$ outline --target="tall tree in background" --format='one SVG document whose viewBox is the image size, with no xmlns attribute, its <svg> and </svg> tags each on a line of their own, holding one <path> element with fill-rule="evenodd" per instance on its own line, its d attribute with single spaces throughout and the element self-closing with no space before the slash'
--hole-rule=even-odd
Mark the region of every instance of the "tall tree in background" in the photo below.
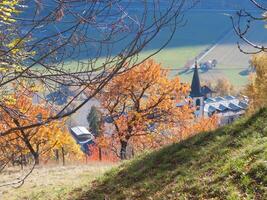
<svg viewBox="0 0 267 200">
<path fill-rule="evenodd" d="M 253 66 L 255 67 L 256 73 L 251 75 L 251 79 L 250 82 L 246 88 L 245 93 L 249 98 L 250 102 L 250 107 L 251 111 L 255 111 L 259 109 L 259 108 L 266 107 L 267 105 L 267 54 L 265 53 L 261 53 L 261 54 L 253 56 L 252 61 Z"/>
<path fill-rule="evenodd" d="M 95 137 L 96 135 L 96 137 L 100 135 L 101 127 L 103 123 L 101 111 L 95 106 L 92 106 L 89 113 L 87 117 L 87 120 L 89 124 L 89 128 L 91 132 L 92 132 Z"/>
<path fill-rule="evenodd" d="M 180 107 L 174 106 L 179 102 L 184 102 L 185 98 L 188 94 L 189 88 L 187 85 L 182 84 L 178 78 L 169 79 L 167 70 L 162 69 L 161 65 L 152 60 L 148 60 L 125 73 L 114 78 L 104 89 L 99 96 L 99 99 L 104 110 L 105 114 L 109 116 L 110 120 L 114 126 L 113 138 L 120 143 L 120 159 L 126 159 L 126 152 L 129 143 L 139 139 L 144 140 L 143 136 L 152 137 L 166 133 L 175 126 L 185 126 L 189 119 L 192 119 L 192 112 L 187 105 Z"/>
</svg>

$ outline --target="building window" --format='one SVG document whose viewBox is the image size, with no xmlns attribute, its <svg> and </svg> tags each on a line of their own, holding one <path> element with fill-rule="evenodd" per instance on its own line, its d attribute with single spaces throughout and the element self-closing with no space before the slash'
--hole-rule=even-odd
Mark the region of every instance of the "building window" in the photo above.
<svg viewBox="0 0 267 200">
<path fill-rule="evenodd" d="M 198 99 L 196 101 L 196 106 L 197 110 L 200 110 L 201 101 L 202 100 Z"/>
<path fill-rule="evenodd" d="M 202 100 L 198 99 L 196 101 L 196 106 L 200 106 L 201 105 L 201 101 Z"/>
</svg>

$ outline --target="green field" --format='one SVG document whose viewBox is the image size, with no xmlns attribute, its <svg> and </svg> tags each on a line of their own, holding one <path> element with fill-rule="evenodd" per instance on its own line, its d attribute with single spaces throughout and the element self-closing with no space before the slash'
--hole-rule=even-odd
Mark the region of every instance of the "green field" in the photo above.
<svg viewBox="0 0 267 200">
<path fill-rule="evenodd" d="M 237 87 L 244 86 L 248 81 L 248 76 L 238 74 L 249 67 L 249 63 L 250 55 L 246 55 L 240 52 L 237 46 L 238 39 L 234 33 L 229 17 L 224 12 L 212 12 L 208 13 L 204 12 L 190 12 L 187 16 L 188 22 L 186 26 L 178 30 L 173 40 L 168 47 L 154 57 L 158 62 L 162 63 L 164 67 L 172 69 L 171 76 L 177 76 L 188 60 L 192 60 L 202 52 L 208 49 L 212 48 L 210 52 L 199 61 L 202 62 L 215 59 L 218 61 L 217 69 L 203 73 L 200 73 L 201 79 L 203 80 L 213 81 L 219 78 L 224 77 L 228 79 Z M 265 30 L 263 24 L 258 23 L 252 26 L 252 30 L 248 36 L 253 41 L 255 41 L 261 44 L 267 44 L 267 39 Z M 193 74 L 191 73 L 179 75 L 183 81 L 190 82 Z M 251 51 L 252 49 L 243 44 L 242 46 L 244 50 Z M 149 51 L 144 53 L 144 55 L 148 55 Z"/>
<path fill-rule="evenodd" d="M 248 80 L 248 76 L 239 74 L 247 68 L 250 55 L 246 55 L 240 52 L 236 44 L 238 39 L 234 33 L 233 30 L 229 15 L 221 11 L 191 11 L 186 13 L 185 18 L 187 22 L 184 26 L 178 28 L 172 40 L 165 49 L 153 57 L 154 59 L 162 64 L 164 68 L 171 69 L 171 77 L 179 75 L 184 82 L 191 82 L 193 73 L 188 73 L 180 74 L 180 72 L 184 70 L 185 64 L 189 61 L 194 61 L 195 58 L 208 51 L 206 55 L 202 57 L 201 62 L 216 59 L 218 62 L 216 69 L 200 74 L 202 81 L 215 81 L 219 78 L 226 78 L 230 80 L 235 87 L 239 88 L 247 84 Z M 167 40 L 170 33 L 168 29 L 164 29 L 160 33 L 139 56 L 141 58 L 147 57 L 161 46 L 163 41 Z M 261 44 L 267 44 L 267 39 L 265 30 L 263 24 L 255 24 L 248 38 Z M 75 70 L 76 62 L 71 62 L 68 66 Z M 247 50 L 252 50 L 247 46 L 245 44 L 244 49 Z M 97 62 L 104 63 L 103 59 L 101 59 Z"/>
<path fill-rule="evenodd" d="M 226 32 L 231 29 L 231 24 L 229 18 L 220 12 L 214 12 L 190 11 L 185 16 L 186 22 L 185 26 L 179 27 L 175 35 L 169 45 L 160 53 L 155 56 L 155 59 L 162 63 L 168 68 L 174 68 L 178 69 L 183 67 L 187 61 L 193 59 L 200 53 L 218 41 L 223 35 Z M 157 37 L 155 42 L 162 41 L 166 40 L 168 35 L 167 30 L 165 30 Z M 143 54 L 146 55 L 152 51 L 148 51 Z"/>
</svg>

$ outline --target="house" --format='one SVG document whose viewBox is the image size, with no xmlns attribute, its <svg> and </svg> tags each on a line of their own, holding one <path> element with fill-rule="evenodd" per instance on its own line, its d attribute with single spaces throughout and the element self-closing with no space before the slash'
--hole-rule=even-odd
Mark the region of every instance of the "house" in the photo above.
<svg viewBox="0 0 267 200">
<path fill-rule="evenodd" d="M 94 138 L 93 134 L 91 134 L 85 127 L 79 126 L 74 127 L 70 128 L 70 132 L 73 137 L 76 141 L 81 147 L 81 149 L 84 153 L 88 154 L 90 153 L 89 146 L 90 145 L 94 143 Z"/>
<path fill-rule="evenodd" d="M 55 91 L 50 93 L 47 95 L 46 96 L 46 100 L 54 103 L 57 105 L 63 105 L 67 103 L 67 101 L 68 97 L 75 96 L 75 93 L 72 91 L 71 91 L 69 87 L 65 85 L 60 85 L 58 90 Z"/>
<path fill-rule="evenodd" d="M 207 86 L 201 86 L 200 81 L 198 70 L 198 66 L 196 62 L 191 86 L 190 98 L 192 99 L 192 106 L 196 107 L 195 113 L 196 117 L 209 117 L 215 114 L 220 117 L 220 125 L 223 125 L 231 123 L 236 119 L 243 115 L 248 107 L 249 102 L 248 98 L 244 96 L 241 98 L 233 96 L 227 96 L 223 97 L 217 96 L 213 97 L 214 92 Z"/>
</svg>

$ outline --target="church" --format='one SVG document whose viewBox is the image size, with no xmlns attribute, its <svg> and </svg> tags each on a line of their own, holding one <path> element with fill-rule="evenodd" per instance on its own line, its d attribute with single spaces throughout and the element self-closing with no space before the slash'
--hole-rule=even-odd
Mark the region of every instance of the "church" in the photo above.
<svg viewBox="0 0 267 200">
<path fill-rule="evenodd" d="M 232 96 L 231 95 L 222 97 L 220 96 L 212 96 L 216 92 L 205 86 L 201 86 L 198 70 L 198 66 L 196 62 L 191 86 L 190 98 L 192 99 L 192 106 L 196 107 L 195 114 L 196 117 L 209 117 L 213 115 L 217 115 L 219 117 L 220 121 L 219 120 L 220 125 L 224 125 L 232 123 L 236 119 L 245 114 L 245 112 L 248 107 L 249 102 L 248 98 L 244 96 L 240 97 Z"/>
</svg>

